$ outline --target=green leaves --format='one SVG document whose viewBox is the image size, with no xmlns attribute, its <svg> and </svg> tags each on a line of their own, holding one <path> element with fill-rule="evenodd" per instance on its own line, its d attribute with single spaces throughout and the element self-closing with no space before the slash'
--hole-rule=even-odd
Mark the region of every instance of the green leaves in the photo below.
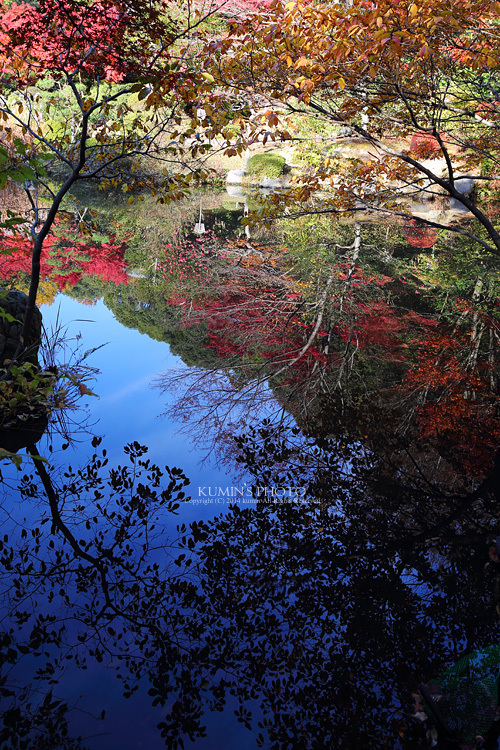
<svg viewBox="0 0 500 750">
<path fill-rule="evenodd" d="M 32 181 L 36 180 L 36 174 L 32 166 L 25 165 L 21 165 L 16 168 L 9 170 L 6 177 L 22 183 L 26 180 Z M 5 177 L 5 172 L 1 174 Z"/>
<path fill-rule="evenodd" d="M 22 455 L 11 453 L 11 452 L 0 447 L 0 460 L 7 460 L 14 464 L 17 470 L 20 470 L 22 465 L 23 459 L 24 458 Z"/>
<path fill-rule="evenodd" d="M 38 177 L 44 177 L 47 175 L 46 168 L 46 162 L 53 158 L 53 154 L 46 152 L 33 152 L 33 148 L 28 148 L 28 144 L 18 138 L 14 138 L 10 150 L 0 144 L 0 179 L 0 190 L 6 186 L 9 180 L 13 180 L 17 182 L 28 182 L 36 183 Z"/>
</svg>

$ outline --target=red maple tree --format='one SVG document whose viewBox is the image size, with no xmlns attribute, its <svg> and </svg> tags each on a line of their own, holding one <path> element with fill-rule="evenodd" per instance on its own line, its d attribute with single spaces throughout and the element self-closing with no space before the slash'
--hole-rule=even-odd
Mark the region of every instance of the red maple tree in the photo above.
<svg viewBox="0 0 500 750">
<path fill-rule="evenodd" d="M 4 1 L 0 8 L 0 47 L 2 51 L 2 72 L 20 80 L 35 79 L 40 73 L 59 72 L 84 75 L 117 82 L 130 75 L 136 77 L 144 73 L 152 74 L 155 55 L 150 45 L 153 38 L 160 46 L 167 40 L 169 25 L 165 20 L 167 8 L 165 3 L 140 4 L 134 0 L 99 0 L 90 3 L 76 2 L 72 0 L 41 0 L 34 6 L 24 2 L 11 4 Z"/>
</svg>

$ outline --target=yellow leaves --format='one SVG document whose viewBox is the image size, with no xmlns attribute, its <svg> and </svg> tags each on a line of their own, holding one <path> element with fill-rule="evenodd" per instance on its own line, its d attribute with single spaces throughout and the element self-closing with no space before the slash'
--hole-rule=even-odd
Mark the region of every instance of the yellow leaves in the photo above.
<svg viewBox="0 0 500 750">
<path fill-rule="evenodd" d="M 308 94 L 312 92 L 315 86 L 314 81 L 304 76 L 301 76 L 296 79 L 295 85 L 296 84 L 300 90 Z M 310 101 L 303 96 L 302 96 L 301 100 L 306 102 Z"/>
<path fill-rule="evenodd" d="M 409 11 L 409 15 L 412 17 L 416 16 L 418 12 L 418 6 L 414 3 L 413 3 L 410 8 Z"/>
<path fill-rule="evenodd" d="M 305 57 L 301 57 L 294 65 L 294 69 L 298 69 L 301 67 L 305 67 L 310 63 L 309 59 Z"/>
<path fill-rule="evenodd" d="M 201 75 L 201 76 L 206 82 L 210 84 L 215 83 L 215 78 L 210 74 L 206 72 L 202 72 Z"/>
<path fill-rule="evenodd" d="M 338 81 L 338 85 L 339 89 L 343 91 L 345 88 L 346 83 L 343 77 L 339 77 Z"/>
</svg>

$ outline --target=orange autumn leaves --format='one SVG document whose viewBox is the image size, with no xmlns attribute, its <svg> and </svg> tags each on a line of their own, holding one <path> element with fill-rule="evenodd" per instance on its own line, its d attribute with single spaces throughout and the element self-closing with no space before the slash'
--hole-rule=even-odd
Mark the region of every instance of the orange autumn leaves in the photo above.
<svg viewBox="0 0 500 750">
<path fill-rule="evenodd" d="M 418 3 L 383 0 L 376 2 L 354 2 L 349 8 L 339 4 L 312 4 L 302 0 L 287 3 L 275 1 L 263 11 L 232 27 L 234 38 L 231 58 L 225 60 L 229 70 L 250 55 L 257 66 L 262 56 L 262 71 L 267 71 L 271 76 L 280 73 L 288 80 L 288 93 L 301 90 L 305 99 L 325 83 L 335 84 L 339 92 L 347 93 L 348 88 L 359 83 L 359 76 L 368 76 L 373 79 L 382 75 L 393 81 L 397 79 L 418 82 L 422 64 L 431 54 L 440 68 L 448 68 L 458 62 L 474 69 L 483 67 L 494 68 L 499 64 L 498 48 L 490 27 L 496 25 L 500 3 L 481 0 L 466 0 L 451 4 L 442 0 L 423 0 Z M 357 106 L 359 111 L 359 91 L 356 90 Z"/>
</svg>

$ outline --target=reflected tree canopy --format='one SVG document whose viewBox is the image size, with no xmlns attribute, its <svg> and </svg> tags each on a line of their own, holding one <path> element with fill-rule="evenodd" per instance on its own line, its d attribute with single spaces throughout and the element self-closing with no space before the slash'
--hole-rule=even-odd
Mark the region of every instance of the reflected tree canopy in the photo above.
<svg viewBox="0 0 500 750">
<path fill-rule="evenodd" d="M 186 497 L 188 480 L 180 468 L 161 469 L 148 459 L 146 446 L 128 445 L 124 466 L 110 465 L 96 438 L 87 466 L 75 470 L 57 453 L 42 461 L 35 445 L 29 445 L 33 469 L 24 474 L 17 489 L 5 482 L 6 497 L 20 491 L 21 505 L 4 502 L 0 563 L 4 616 L 2 620 L 1 745 L 7 749 L 85 748 L 88 740 L 74 736 L 65 674 L 102 665 L 115 669 L 125 696 L 147 693 L 158 714 L 158 734 L 170 749 L 205 736 L 207 716 L 227 710 L 255 734 L 257 746 L 268 748 L 426 748 L 425 724 L 415 719 L 415 691 L 464 656 L 499 641 L 500 564 L 495 546 L 500 490 L 498 447 L 498 272 L 492 260 L 459 237 L 451 241 L 414 223 L 384 229 L 372 223 L 333 224 L 317 218 L 273 228 L 274 236 L 235 237 L 175 235 L 141 274 L 126 276 L 126 248 L 114 234 L 76 242 L 73 255 L 63 255 L 71 296 L 90 301 L 101 295 L 120 321 L 170 345 L 193 369 L 161 377 L 161 388 L 179 387 L 174 413 L 218 448 L 218 457 L 252 478 L 244 497 L 224 495 L 224 513 L 210 521 L 182 522 L 182 504 L 210 502 L 210 492 Z M 62 284 L 58 242 L 55 238 L 48 277 Z M 107 247 L 106 274 L 84 275 L 85 264 L 102 262 Z M 189 271 L 168 265 L 180 247 Z"/>
<path fill-rule="evenodd" d="M 86 468 L 63 473 L 35 458 L 36 475 L 24 475 L 20 488 L 25 506 L 39 518 L 27 525 L 24 518 L 5 517 L 1 559 L 3 598 L 10 614 L 3 619 L 3 704 L 2 747 L 80 747 L 79 741 L 64 736 L 65 704 L 58 694 L 58 681 L 68 660 L 81 670 L 94 661 L 114 664 L 127 696 L 147 684 L 153 704 L 163 707 L 164 717 L 158 727 L 168 747 L 182 747 L 182 738 L 203 736 L 204 712 L 222 710 L 227 699 L 237 700 L 237 719 L 256 730 L 262 747 L 425 747 L 424 729 L 411 717 L 412 691 L 465 653 L 492 644 L 498 637 L 499 564 L 487 556 L 496 535 L 499 493 L 498 468 L 469 493 L 448 490 L 428 474 L 428 466 L 412 462 L 412 471 L 392 470 L 391 463 L 347 442 L 279 434 L 276 428 L 268 424 L 235 440 L 236 455 L 254 475 L 253 504 L 236 503 L 214 521 L 177 525 L 175 518 L 187 481 L 179 469 L 161 471 L 146 458 L 146 449 L 136 444 L 126 448 L 128 464 L 109 470 L 104 451 L 96 451 Z"/>
</svg>

